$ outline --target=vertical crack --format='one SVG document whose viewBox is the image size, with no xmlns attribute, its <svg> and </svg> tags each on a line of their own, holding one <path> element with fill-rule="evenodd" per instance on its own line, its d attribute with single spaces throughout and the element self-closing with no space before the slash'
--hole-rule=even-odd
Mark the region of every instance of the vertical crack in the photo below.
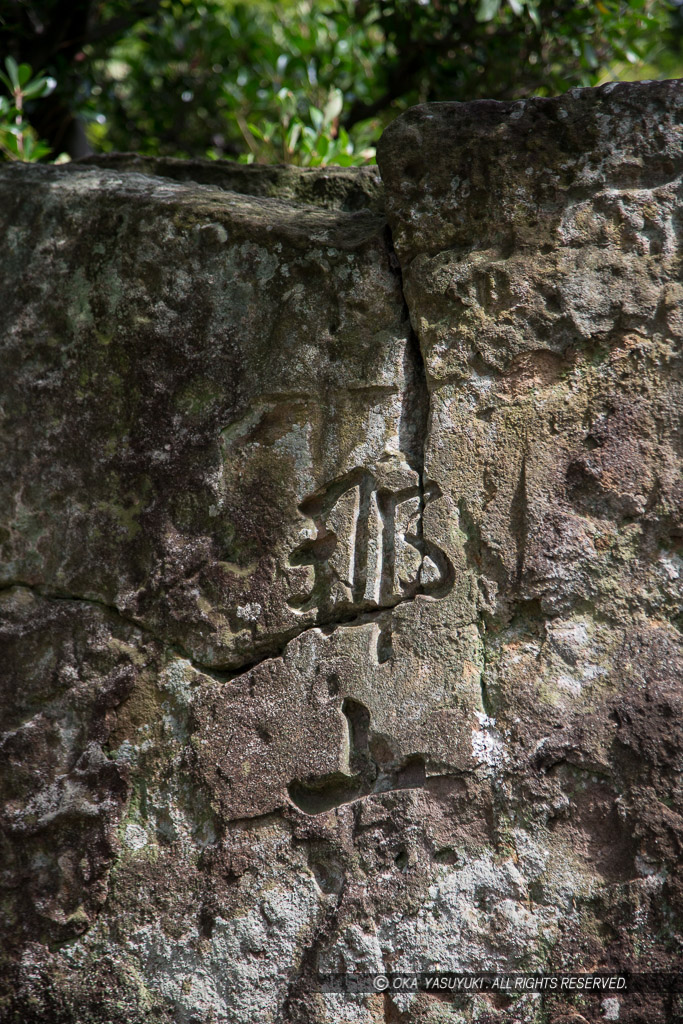
<svg viewBox="0 0 683 1024">
<path fill-rule="evenodd" d="M 430 403 L 425 366 L 418 338 L 410 325 L 404 357 L 404 390 L 399 430 L 399 445 L 407 463 L 418 475 L 421 501 L 424 500 L 425 445 L 429 419 Z M 405 315 L 408 320 L 408 309 L 405 305 Z"/>
<path fill-rule="evenodd" d="M 410 314 L 404 291 L 401 267 L 394 250 L 391 232 L 387 226 L 385 238 L 390 254 L 390 263 L 397 277 L 403 301 L 403 317 L 408 326 L 407 340 L 403 360 L 403 374 L 404 382 L 401 413 L 399 424 L 399 447 L 408 465 L 416 472 L 418 479 L 418 512 L 414 543 L 423 561 L 427 552 L 424 537 L 425 481 L 425 448 L 430 412 L 430 398 L 424 361 L 418 338 L 410 322 Z M 381 661 L 387 660 L 391 653 L 391 620 L 382 632 L 382 646 Z M 418 593 L 422 588 L 422 566 L 418 580 Z"/>
<path fill-rule="evenodd" d="M 487 675 L 489 663 L 485 624 L 483 622 L 478 628 L 479 635 L 482 643 L 483 663 L 480 678 L 481 699 L 483 710 L 489 719 L 495 719 L 495 711 L 491 697 L 488 688 Z"/>
<path fill-rule="evenodd" d="M 515 535 L 518 539 L 515 572 L 515 586 L 519 592 L 521 587 L 527 553 L 528 537 L 528 512 L 526 466 L 527 457 L 526 450 L 523 454 L 518 484 L 514 494 L 510 511 L 511 515 L 511 524 Z"/>
</svg>

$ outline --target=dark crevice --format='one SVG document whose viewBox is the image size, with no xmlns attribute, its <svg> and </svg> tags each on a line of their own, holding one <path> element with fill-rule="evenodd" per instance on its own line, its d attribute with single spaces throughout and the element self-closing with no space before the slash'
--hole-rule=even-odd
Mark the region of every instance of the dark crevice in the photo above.
<svg viewBox="0 0 683 1024">
<path fill-rule="evenodd" d="M 425 549 L 423 523 L 425 504 L 425 446 L 428 433 L 431 408 L 426 368 L 418 336 L 410 324 L 410 310 L 406 301 L 400 264 L 395 255 L 391 233 L 387 230 L 387 243 L 394 258 L 393 263 L 404 301 L 404 317 L 409 326 L 403 366 L 404 380 L 401 415 L 399 425 L 399 446 L 408 464 L 418 475 L 419 513 L 417 523 L 416 545 L 424 557 L 427 553 Z"/>
<path fill-rule="evenodd" d="M 521 587 L 527 554 L 528 538 L 528 512 L 526 466 L 526 451 L 522 458 L 519 480 L 513 499 L 510 510 L 512 530 L 515 535 L 519 537 L 516 560 L 515 575 L 515 583 L 518 593 Z"/>
<path fill-rule="evenodd" d="M 480 627 L 479 631 L 482 644 L 484 665 L 483 663 L 480 677 L 481 699 L 483 710 L 489 719 L 495 719 L 495 713 L 492 700 L 488 691 L 487 676 L 488 662 L 486 640 L 484 633 L 484 629 Z"/>
<path fill-rule="evenodd" d="M 380 629 L 377 642 L 377 654 L 378 664 L 383 664 L 390 660 L 394 655 L 393 640 L 393 633 L 390 622 L 380 625 Z"/>
</svg>

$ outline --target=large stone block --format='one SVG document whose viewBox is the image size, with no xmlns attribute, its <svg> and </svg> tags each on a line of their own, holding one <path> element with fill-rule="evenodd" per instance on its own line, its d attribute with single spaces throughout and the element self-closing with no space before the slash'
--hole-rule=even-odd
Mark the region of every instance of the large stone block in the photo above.
<svg viewBox="0 0 683 1024">
<path fill-rule="evenodd" d="M 396 120 L 382 138 L 376 171 L 246 168 L 118 155 L 69 166 L 0 169 L 2 420 L 0 511 L 2 679 L 2 922 L 6 948 L 0 1018 L 27 1024 L 197 1024 L 429 1022 L 445 1021 L 445 1003 L 431 995 L 333 994 L 317 990 L 318 971 L 673 969 L 681 958 L 681 481 L 681 85 L 653 83 L 574 92 L 557 100 L 419 106 Z M 456 1000 L 447 1020 L 549 1022 L 614 1013 L 599 997 L 495 999 L 480 995 Z M 674 1021 L 676 997 L 652 990 L 619 1003 L 620 1020 Z"/>
</svg>

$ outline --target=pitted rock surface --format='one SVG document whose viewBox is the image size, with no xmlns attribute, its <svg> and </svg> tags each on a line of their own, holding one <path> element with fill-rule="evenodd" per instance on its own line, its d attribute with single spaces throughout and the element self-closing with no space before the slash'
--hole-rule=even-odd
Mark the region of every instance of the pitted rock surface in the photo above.
<svg viewBox="0 0 683 1024">
<path fill-rule="evenodd" d="M 683 959 L 681 662 L 681 431 L 683 88 L 672 81 L 575 91 L 556 100 L 418 106 L 393 122 L 380 143 L 377 171 L 246 168 L 118 155 L 66 166 L 0 169 L 2 407 L 0 515 L 4 956 L 0 1019 L 25 1024 L 191 1024 L 558 1023 L 571 1020 L 677 1021 L 682 997 L 652 988 L 605 1005 L 600 994 L 459 995 L 323 992 L 317 974 L 351 971 L 677 971 Z"/>
</svg>

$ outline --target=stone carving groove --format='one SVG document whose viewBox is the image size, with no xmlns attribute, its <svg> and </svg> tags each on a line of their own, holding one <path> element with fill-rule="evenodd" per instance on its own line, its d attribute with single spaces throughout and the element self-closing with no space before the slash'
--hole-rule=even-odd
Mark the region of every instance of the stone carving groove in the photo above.
<svg viewBox="0 0 683 1024">
<path fill-rule="evenodd" d="M 424 538 L 422 520 L 424 498 L 419 485 L 395 491 L 379 486 L 371 473 L 355 471 L 302 502 L 300 510 L 313 524 L 303 530 L 308 535 L 290 556 L 291 565 L 311 565 L 316 573 L 309 594 L 298 596 L 293 603 L 304 611 L 319 609 L 326 614 L 333 610 L 372 609 L 391 606 L 418 593 L 442 595 L 452 583 L 453 569 L 447 556 L 433 543 Z M 438 495 L 438 489 L 428 490 L 427 502 Z"/>
<path fill-rule="evenodd" d="M 384 763 L 387 755 L 392 762 L 391 752 L 386 745 L 371 734 L 369 710 L 358 702 L 346 698 L 342 706 L 342 711 L 347 722 L 347 733 L 342 740 L 348 752 L 343 770 L 323 777 L 304 780 L 296 780 L 289 785 L 288 792 L 294 804 L 306 814 L 320 814 L 342 805 L 356 801 L 372 794 L 423 787 L 426 783 L 424 758 L 420 755 L 409 755 L 400 765 Z"/>
</svg>

